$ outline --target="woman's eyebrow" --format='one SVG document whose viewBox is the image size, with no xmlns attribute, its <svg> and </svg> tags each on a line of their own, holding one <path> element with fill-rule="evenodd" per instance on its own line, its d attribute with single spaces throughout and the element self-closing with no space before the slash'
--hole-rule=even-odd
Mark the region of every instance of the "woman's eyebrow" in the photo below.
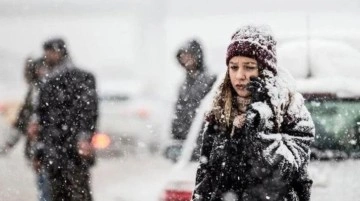
<svg viewBox="0 0 360 201">
<path fill-rule="evenodd" d="M 252 65 L 257 65 L 257 63 L 253 62 L 245 62 L 242 64 L 249 65 L 249 64 Z"/>
<path fill-rule="evenodd" d="M 232 62 L 230 60 L 229 64 L 234 65 L 238 65 L 238 63 Z"/>
</svg>

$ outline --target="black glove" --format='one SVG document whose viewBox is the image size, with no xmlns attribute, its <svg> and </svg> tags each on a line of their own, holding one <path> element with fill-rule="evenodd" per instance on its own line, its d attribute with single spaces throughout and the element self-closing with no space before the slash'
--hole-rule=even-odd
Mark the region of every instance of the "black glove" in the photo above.
<svg viewBox="0 0 360 201">
<path fill-rule="evenodd" d="M 246 115 L 246 120 L 244 126 L 244 130 L 246 134 L 247 135 L 252 136 L 261 131 L 262 127 L 261 122 L 260 115 L 257 111 L 253 109 L 251 105 L 248 108 Z"/>
<path fill-rule="evenodd" d="M 251 92 L 252 103 L 257 102 L 263 102 L 269 100 L 268 89 L 264 86 L 266 85 L 263 79 L 262 79 L 258 77 L 250 77 L 250 81 L 248 85 L 247 86 L 247 90 Z"/>
</svg>

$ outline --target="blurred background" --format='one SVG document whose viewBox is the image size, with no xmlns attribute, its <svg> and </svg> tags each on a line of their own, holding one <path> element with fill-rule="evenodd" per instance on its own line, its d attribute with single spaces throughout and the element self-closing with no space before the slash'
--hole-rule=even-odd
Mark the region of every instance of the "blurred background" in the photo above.
<svg viewBox="0 0 360 201">
<path fill-rule="evenodd" d="M 251 1 L 235 0 L 210 1 L 206 0 L 184 0 L 180 1 L 168 0 L 110 0 L 106 1 L 94 0 L 0 0 L 0 107 L 21 103 L 26 91 L 26 85 L 23 79 L 23 66 L 27 57 L 38 57 L 42 55 L 42 43 L 49 38 L 64 37 L 74 64 L 96 74 L 101 101 L 100 131 L 111 137 L 120 133 L 121 143 L 114 145 L 113 149 L 102 153 L 97 165 L 93 169 L 93 188 L 95 200 L 116 201 L 158 200 L 174 164 L 162 156 L 161 151 L 170 138 L 169 128 L 179 85 L 185 75 L 175 58 L 178 48 L 189 39 L 196 38 L 201 42 L 205 56 L 205 61 L 212 74 L 218 74 L 225 71 L 225 53 L 232 34 L 243 24 L 265 24 L 271 27 L 278 42 L 279 65 L 289 69 L 300 85 L 299 90 L 303 92 L 335 92 L 338 96 L 355 97 L 360 95 L 357 82 L 360 76 L 360 0 L 255 0 Z M 16 146 L 10 154 L 0 158 L 0 200 L 36 200 L 36 188 L 31 168 L 27 164 L 22 154 L 23 144 Z M 348 162 L 342 163 L 320 164 L 317 170 L 324 181 L 315 191 L 314 200 L 357 200 L 360 194 L 355 189 L 360 187 L 358 162 Z M 5 139 L 8 128 L 3 116 L 0 139 Z M 328 180 L 333 170 L 337 179 Z M 310 82 L 302 81 L 310 78 L 318 78 Z M 346 173 L 350 180 L 341 180 Z M 344 191 L 332 191 L 341 187 Z M 140 134 L 139 129 L 147 131 Z M 128 148 L 119 150 L 119 146 Z"/>
</svg>

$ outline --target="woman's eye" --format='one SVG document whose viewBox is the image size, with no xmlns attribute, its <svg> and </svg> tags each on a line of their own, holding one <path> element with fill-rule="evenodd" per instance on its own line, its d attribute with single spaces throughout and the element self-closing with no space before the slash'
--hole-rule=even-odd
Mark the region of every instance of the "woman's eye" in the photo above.
<svg viewBox="0 0 360 201">
<path fill-rule="evenodd" d="M 254 66 L 246 66 L 244 67 L 248 70 L 255 70 L 257 68 Z"/>
<path fill-rule="evenodd" d="M 239 67 L 237 66 L 231 66 L 229 67 L 233 70 L 235 70 Z"/>
</svg>

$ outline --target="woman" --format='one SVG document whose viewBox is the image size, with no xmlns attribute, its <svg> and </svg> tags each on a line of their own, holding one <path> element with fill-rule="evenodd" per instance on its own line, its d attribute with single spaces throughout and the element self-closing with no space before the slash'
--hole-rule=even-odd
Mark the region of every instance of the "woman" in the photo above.
<svg viewBox="0 0 360 201">
<path fill-rule="evenodd" d="M 278 70 L 276 62 L 276 42 L 270 32 L 264 28 L 252 26 L 244 26 L 235 33 L 227 50 L 227 72 L 223 82 L 220 86 L 212 107 L 206 118 L 207 122 L 202 141 L 200 165 L 197 172 L 195 189 L 193 195 L 193 201 L 244 200 L 289 200 L 293 201 L 310 199 L 310 189 L 312 182 L 308 177 L 307 170 L 310 153 L 310 145 L 314 138 L 314 124 L 308 111 L 304 105 L 304 101 L 301 95 L 294 91 L 287 79 L 288 75 Z"/>
</svg>

